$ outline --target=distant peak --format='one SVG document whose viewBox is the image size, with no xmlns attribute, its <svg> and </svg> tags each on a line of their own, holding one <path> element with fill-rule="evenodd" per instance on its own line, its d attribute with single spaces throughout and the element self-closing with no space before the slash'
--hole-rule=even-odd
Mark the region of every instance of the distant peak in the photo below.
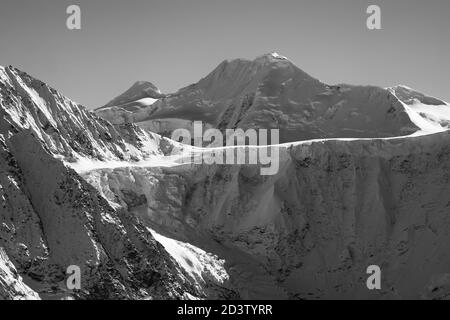
<svg viewBox="0 0 450 320">
<path fill-rule="evenodd" d="M 279 54 L 276 52 L 271 52 L 269 55 L 274 58 L 276 59 L 289 60 L 288 58 L 284 56 Z"/>
<path fill-rule="evenodd" d="M 126 91 L 109 102 L 101 108 L 116 106 L 119 106 L 127 103 L 145 98 L 159 99 L 165 96 L 155 85 L 150 82 L 146 81 L 137 81 Z"/>
<path fill-rule="evenodd" d="M 137 88 L 138 88 L 145 91 L 150 90 L 152 90 L 158 93 L 161 93 L 160 89 L 157 88 L 153 83 L 146 81 L 138 81 L 134 83 L 130 89 Z"/>
<path fill-rule="evenodd" d="M 283 60 L 288 61 L 290 60 L 286 57 L 274 51 L 273 52 L 267 53 L 263 55 L 256 58 L 256 60 L 262 60 L 260 59 L 269 60 Z"/>
</svg>

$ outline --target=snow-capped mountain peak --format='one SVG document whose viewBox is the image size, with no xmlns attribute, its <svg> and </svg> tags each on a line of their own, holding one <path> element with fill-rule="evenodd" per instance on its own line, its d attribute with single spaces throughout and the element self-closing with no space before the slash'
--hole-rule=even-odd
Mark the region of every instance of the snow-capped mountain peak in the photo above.
<svg viewBox="0 0 450 320">
<path fill-rule="evenodd" d="M 273 52 L 267 53 L 257 58 L 258 59 L 263 58 L 279 60 L 289 60 L 288 58 L 284 56 L 279 54 L 278 52 L 274 51 Z"/>
<path fill-rule="evenodd" d="M 418 100 L 425 105 L 447 105 L 442 101 L 422 94 L 404 86 L 385 89 L 373 86 L 327 85 L 300 69 L 285 57 L 276 52 L 271 52 L 257 57 L 253 60 L 240 59 L 226 60 L 217 66 L 213 71 L 196 83 L 181 89 L 177 93 L 167 96 L 156 103 L 152 101 L 146 105 L 138 101 L 108 110 L 99 110 L 97 114 L 114 123 L 133 122 L 149 130 L 163 134 L 181 126 L 191 130 L 191 122 L 196 120 L 205 122 L 208 127 L 229 128 L 279 128 L 281 142 L 289 142 L 325 138 L 376 138 L 408 135 L 420 131 L 430 132 L 433 127 L 439 132 L 448 128 L 447 115 L 443 119 L 423 119 L 424 112 L 413 112 L 409 106 Z M 428 127 L 430 121 L 435 123 Z M 447 108 L 442 108 L 446 114 Z"/>
<path fill-rule="evenodd" d="M 281 66 L 285 65 L 283 66 L 293 65 L 291 61 L 286 57 L 281 55 L 276 52 L 270 52 L 257 57 L 254 61 L 253 59 L 253 64 L 260 64 L 267 65 L 278 64 Z"/>
<path fill-rule="evenodd" d="M 271 56 L 278 59 L 288 60 L 288 58 L 277 53 L 278 52 L 273 52 L 272 51 Z"/>
<path fill-rule="evenodd" d="M 142 99 L 148 99 L 148 98 L 156 100 L 164 97 L 164 95 L 159 88 L 150 82 L 146 81 L 137 81 L 126 91 L 122 94 L 118 96 L 110 101 L 104 106 L 101 108 L 106 108 L 114 106 L 122 106 L 128 103 Z"/>
</svg>

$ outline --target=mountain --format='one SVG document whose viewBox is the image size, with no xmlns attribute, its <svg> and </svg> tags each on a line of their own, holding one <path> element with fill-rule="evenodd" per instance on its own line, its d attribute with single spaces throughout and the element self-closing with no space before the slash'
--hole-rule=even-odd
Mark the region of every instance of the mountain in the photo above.
<svg viewBox="0 0 450 320">
<path fill-rule="evenodd" d="M 186 273 L 155 239 L 147 228 L 134 216 L 111 203 L 71 168 L 83 171 L 97 167 L 120 166 L 134 166 L 143 161 L 164 156 L 164 151 L 170 148 L 170 142 L 133 125 L 114 126 L 64 96 L 44 83 L 15 68 L 1 68 L 0 73 L 0 299 L 50 299 L 67 298 L 90 299 L 176 299 L 189 295 L 203 297 L 214 284 L 198 284 L 199 280 Z M 65 283 L 67 267 L 74 265 L 81 267 L 82 290 L 74 292 L 68 290 Z"/>
<path fill-rule="evenodd" d="M 244 299 L 445 299 L 450 292 L 449 270 L 450 266 L 450 222 L 447 215 L 450 205 L 450 131 L 429 135 L 391 139 L 333 140 L 298 143 L 280 146 L 280 170 L 275 176 L 260 176 L 258 165 L 201 165 L 160 168 L 117 168 L 86 173 L 82 176 L 110 201 L 136 215 L 160 234 L 165 234 L 168 248 L 172 248 L 169 238 L 194 245 L 224 260 L 224 267 L 229 276 L 229 286 Z M 382 273 L 382 290 L 369 291 L 366 286 L 366 268 L 372 265 L 380 266 Z M 179 246 L 171 249 L 175 256 L 183 255 Z M 143 201 L 130 203 L 129 198 Z"/>
<path fill-rule="evenodd" d="M 106 112 L 102 109 L 96 111 L 98 115 L 114 123 L 135 123 L 143 128 L 165 135 L 180 127 L 192 129 L 192 121 L 203 121 L 206 126 L 222 129 L 229 128 L 247 128 L 280 129 L 280 142 L 290 142 L 313 139 L 334 138 L 373 138 L 409 135 L 422 129 L 421 124 L 410 118 L 416 116 L 422 118 L 414 109 L 406 108 L 403 99 L 411 99 L 420 97 L 400 89 L 392 90 L 369 86 L 331 85 L 324 84 L 301 70 L 286 58 L 276 53 L 271 53 L 259 57 L 252 61 L 240 59 L 223 62 L 207 76 L 196 83 L 164 97 L 148 106 L 141 106 L 134 111 L 118 106 Z M 423 104 L 439 102 L 428 97 Z M 450 120 L 450 114 L 445 110 L 445 118 Z M 442 131 L 448 128 L 448 124 L 443 124 Z M 447 106 L 445 102 L 441 104 Z"/>
<path fill-rule="evenodd" d="M 97 108 L 97 113 L 114 124 L 120 124 L 131 123 L 133 115 L 144 113 L 141 117 L 144 117 L 151 112 L 152 108 L 150 107 L 159 99 L 166 97 L 158 88 L 149 82 L 142 81 L 138 81 L 125 92 L 112 100 L 104 106 L 98 109 Z"/>
<path fill-rule="evenodd" d="M 450 140 L 448 104 L 404 86 L 388 88 L 325 85 L 306 74 L 281 55 L 268 54 L 251 61 L 241 60 L 226 61 L 198 83 L 160 98 L 133 94 L 152 87 L 146 83 L 94 113 L 77 104 L 46 84 L 15 68 L 0 68 L 0 299 L 393 299 L 404 298 L 446 299 L 450 291 L 450 219 Z M 209 155 L 211 150 L 181 145 L 145 129 L 149 127 L 167 130 L 201 119 L 216 127 L 274 126 L 273 114 L 280 119 L 289 114 L 281 126 L 283 141 L 299 140 L 272 146 L 279 154 L 277 174 L 261 176 L 259 164 L 209 164 L 186 161 L 192 155 Z M 366 268 L 378 264 L 382 272 L 382 290 L 368 291 Z M 81 290 L 68 290 L 66 269 L 72 264 L 81 267 Z M 135 100 L 158 99 L 150 106 L 140 105 L 134 110 Z M 118 117 L 111 122 L 103 119 L 127 112 L 128 121 Z M 244 151 L 264 150 L 269 146 L 248 146 Z"/>
<path fill-rule="evenodd" d="M 127 106 L 125 106 L 131 102 L 138 101 L 142 99 L 151 99 L 155 100 L 156 99 L 163 98 L 164 96 L 159 89 L 150 82 L 142 81 L 138 81 L 125 92 L 112 100 L 102 108 L 106 108 L 116 106 L 123 106 L 126 110 Z"/>
</svg>

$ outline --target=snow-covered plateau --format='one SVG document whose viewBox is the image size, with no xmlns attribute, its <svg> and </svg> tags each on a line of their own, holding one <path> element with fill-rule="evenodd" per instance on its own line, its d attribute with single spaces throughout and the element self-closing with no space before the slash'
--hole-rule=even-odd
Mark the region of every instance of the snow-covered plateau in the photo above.
<svg viewBox="0 0 450 320">
<path fill-rule="evenodd" d="M 272 53 L 251 61 L 240 59 L 223 62 L 210 74 L 197 83 L 172 94 L 162 94 L 152 83 L 141 81 L 103 107 L 92 112 L 72 101 L 48 85 L 13 67 L 0 67 L 0 299 L 396 299 L 446 299 L 450 293 L 450 104 L 404 86 L 386 88 L 323 84 L 300 70 L 285 57 Z M 213 165 L 188 163 L 186 157 L 208 151 L 177 143 L 161 136 L 180 126 L 190 129 L 196 119 L 211 128 L 280 129 L 279 171 L 273 176 L 261 176 L 259 165 Z M 377 264 L 382 270 L 382 290 L 368 290 L 366 268 Z M 71 265 L 78 265 L 82 270 L 80 290 L 68 290 L 66 268 Z M 263 145 L 246 148 L 268 148 Z"/>
</svg>

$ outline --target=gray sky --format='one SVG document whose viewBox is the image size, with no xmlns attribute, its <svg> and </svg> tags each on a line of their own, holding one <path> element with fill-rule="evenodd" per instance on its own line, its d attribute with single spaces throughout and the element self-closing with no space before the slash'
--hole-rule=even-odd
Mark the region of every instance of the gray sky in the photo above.
<svg viewBox="0 0 450 320">
<path fill-rule="evenodd" d="M 444 0 L 205 0 L 1 0 L 0 5 L 0 65 L 13 65 L 50 84 L 72 99 L 89 107 L 98 107 L 125 90 L 137 80 L 150 81 L 167 93 L 197 81 L 225 59 L 238 58 L 253 58 L 264 53 L 275 51 L 286 56 L 303 70 L 327 83 L 370 84 L 384 86 L 404 84 L 450 102 L 450 0 Z M 369 31 L 366 27 L 366 9 L 369 4 L 379 4 L 382 11 L 382 31 Z M 66 29 L 66 7 L 71 4 L 79 4 L 82 11 L 82 30 L 72 31 Z"/>
</svg>

